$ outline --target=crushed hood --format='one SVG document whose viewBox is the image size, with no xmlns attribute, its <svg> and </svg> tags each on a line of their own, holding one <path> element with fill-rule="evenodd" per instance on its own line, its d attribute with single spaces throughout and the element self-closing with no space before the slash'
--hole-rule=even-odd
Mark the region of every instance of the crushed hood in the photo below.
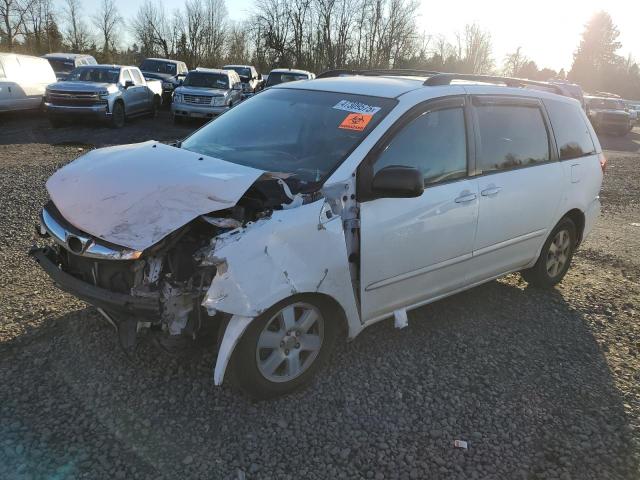
<svg viewBox="0 0 640 480">
<path fill-rule="evenodd" d="M 153 141 L 143 143 L 105 148 L 90 152 L 57 171 L 46 183 L 50 197 L 64 218 L 77 228 L 100 239 L 122 246 L 141 251 L 151 246 L 200 215 L 234 206 L 254 182 L 265 172 L 261 170 L 235 164 Z"/>
</svg>

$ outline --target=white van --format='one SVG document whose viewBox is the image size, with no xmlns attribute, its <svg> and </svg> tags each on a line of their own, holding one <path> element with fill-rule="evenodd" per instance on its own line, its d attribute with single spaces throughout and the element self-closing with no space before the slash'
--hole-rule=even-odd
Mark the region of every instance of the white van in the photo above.
<svg viewBox="0 0 640 480">
<path fill-rule="evenodd" d="M 47 85 L 56 82 L 56 76 L 49 62 L 44 58 L 8 53 L 0 53 L 0 112 L 21 110 L 36 109 L 41 106 Z"/>
</svg>

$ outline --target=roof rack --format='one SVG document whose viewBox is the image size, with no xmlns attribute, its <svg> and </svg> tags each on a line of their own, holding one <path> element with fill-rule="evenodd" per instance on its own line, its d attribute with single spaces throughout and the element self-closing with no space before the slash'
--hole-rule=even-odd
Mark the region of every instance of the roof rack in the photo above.
<svg viewBox="0 0 640 480">
<path fill-rule="evenodd" d="M 345 76 L 353 76 L 357 75 L 366 76 L 408 76 L 429 77 L 442 74 L 441 72 L 433 71 L 409 69 L 367 69 L 363 70 L 341 69 L 336 69 L 324 72 L 316 76 L 316 78 L 327 78 Z"/>
<path fill-rule="evenodd" d="M 441 73 L 428 77 L 422 85 L 429 86 L 439 86 L 448 85 L 455 80 L 474 81 L 486 83 L 501 83 L 511 87 L 535 86 L 547 88 L 561 95 L 566 94 L 560 85 L 539 81 L 501 76 L 470 74 L 446 73 Z"/>
</svg>

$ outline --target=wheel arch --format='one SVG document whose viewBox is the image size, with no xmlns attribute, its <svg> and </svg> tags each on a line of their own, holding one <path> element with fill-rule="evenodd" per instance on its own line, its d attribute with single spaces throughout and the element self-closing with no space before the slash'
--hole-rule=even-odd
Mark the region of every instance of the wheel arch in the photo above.
<svg viewBox="0 0 640 480">
<path fill-rule="evenodd" d="M 574 208 L 565 213 L 561 218 L 568 218 L 572 220 L 576 227 L 577 241 L 578 246 L 582 241 L 586 218 L 584 212 L 578 208 Z"/>
</svg>

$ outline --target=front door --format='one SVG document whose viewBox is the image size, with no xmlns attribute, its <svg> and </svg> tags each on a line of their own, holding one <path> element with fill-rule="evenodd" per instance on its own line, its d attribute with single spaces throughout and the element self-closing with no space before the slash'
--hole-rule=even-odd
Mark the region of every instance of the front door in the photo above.
<svg viewBox="0 0 640 480">
<path fill-rule="evenodd" d="M 362 201 L 360 208 L 361 232 L 361 283 L 360 287 L 362 318 L 364 322 L 387 315 L 399 308 L 417 304 L 461 287 L 465 284 L 466 264 L 471 257 L 478 212 L 478 182 L 468 176 L 471 145 L 466 132 L 465 99 L 461 97 L 426 104 L 409 115 L 388 139 L 365 160 L 358 173 L 371 178 L 385 166 L 400 165 L 415 167 L 423 173 L 425 189 L 422 195 L 416 198 L 376 198 Z M 366 175 L 362 169 L 372 169 Z"/>
</svg>

